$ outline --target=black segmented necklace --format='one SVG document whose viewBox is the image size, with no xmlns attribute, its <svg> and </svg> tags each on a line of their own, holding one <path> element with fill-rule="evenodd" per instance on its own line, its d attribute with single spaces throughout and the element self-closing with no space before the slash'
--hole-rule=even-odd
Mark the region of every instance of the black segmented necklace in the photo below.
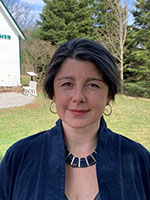
<svg viewBox="0 0 150 200">
<path fill-rule="evenodd" d="M 79 158 L 75 156 L 71 153 L 69 151 L 67 148 L 66 144 L 65 146 L 65 154 L 66 152 L 65 158 L 65 162 L 69 165 L 70 165 L 75 168 L 82 168 L 91 166 L 95 164 L 96 162 L 96 155 L 97 153 L 96 148 L 94 152 L 86 157 Z"/>
</svg>

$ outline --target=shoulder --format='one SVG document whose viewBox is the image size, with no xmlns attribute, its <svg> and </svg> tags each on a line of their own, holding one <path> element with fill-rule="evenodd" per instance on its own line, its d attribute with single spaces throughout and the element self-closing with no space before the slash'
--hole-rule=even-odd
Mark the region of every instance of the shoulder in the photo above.
<svg viewBox="0 0 150 200">
<path fill-rule="evenodd" d="M 146 165 L 150 172 L 150 152 L 141 144 L 126 137 L 121 135 L 117 136 L 120 137 L 120 142 L 121 142 L 120 146 L 122 154 L 126 156 L 124 157 L 129 160 L 136 162 L 134 163 L 139 163 L 141 165 Z"/>
<path fill-rule="evenodd" d="M 22 139 L 16 142 L 11 146 L 10 146 L 5 155 L 4 158 L 6 160 L 9 162 L 11 160 L 15 159 L 19 160 L 23 158 L 23 156 L 27 154 L 31 156 L 35 154 L 35 153 L 39 153 L 43 147 L 44 146 L 45 146 L 48 140 L 51 141 L 50 137 L 51 138 L 53 138 L 56 132 L 56 127 L 53 127 L 53 128 L 35 134 Z"/>
<path fill-rule="evenodd" d="M 52 127 L 51 129 L 40 132 L 30 136 L 22 139 L 13 144 L 7 151 L 4 157 L 4 159 L 8 161 L 11 159 L 16 159 L 18 160 L 23 158 L 23 156 L 27 156 L 31 158 L 32 157 L 36 154 L 43 152 L 43 149 L 46 149 L 47 147 L 58 143 L 58 141 L 63 140 L 62 137 L 63 137 L 62 130 L 62 125 L 61 120 L 59 120 L 56 122 L 56 126 Z"/>
<path fill-rule="evenodd" d="M 107 140 L 110 140 L 112 144 L 113 143 L 118 146 L 118 149 L 122 157 L 124 157 L 126 159 L 133 160 L 133 159 L 139 162 L 144 163 L 146 162 L 147 166 L 149 166 L 149 170 L 150 168 L 150 152 L 141 144 L 135 141 L 120 134 L 114 132 L 107 128 L 106 133 L 107 131 L 106 137 L 110 139 Z"/>
<path fill-rule="evenodd" d="M 21 148 L 19 147 L 23 148 L 23 147 L 25 148 L 31 146 L 29 145 L 33 145 L 37 146 L 35 145 L 39 144 L 37 145 L 42 144 L 43 141 L 46 137 L 51 136 L 52 136 L 55 131 L 55 128 L 53 128 L 49 130 L 45 130 L 41 132 L 37 133 L 22 139 L 13 144 L 9 149 L 9 150 L 13 150 L 15 148 Z"/>
</svg>

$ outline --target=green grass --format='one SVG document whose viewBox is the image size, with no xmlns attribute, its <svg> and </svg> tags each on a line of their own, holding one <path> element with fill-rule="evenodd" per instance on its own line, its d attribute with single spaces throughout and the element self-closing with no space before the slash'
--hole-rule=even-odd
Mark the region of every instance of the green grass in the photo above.
<svg viewBox="0 0 150 200">
<path fill-rule="evenodd" d="M 50 100 L 46 99 L 40 94 L 38 94 L 38 96 L 32 104 L 29 104 L 23 107 L 19 107 L 6 109 L 0 109 L 0 158 L 2 158 L 7 148 L 15 142 L 22 138 L 26 137 L 35 133 L 48 129 L 54 125 L 56 120 L 58 119 L 57 115 L 52 115 L 49 110 Z"/>
<path fill-rule="evenodd" d="M 12 144 L 20 139 L 36 133 L 50 128 L 54 125 L 56 120 L 58 119 L 58 115 L 51 114 L 49 110 L 50 100 L 46 99 L 42 94 L 38 94 L 38 95 L 33 103 L 22 107 L 13 108 L 5 109 L 0 109 L 0 159 L 3 157 L 6 151 Z M 118 95 L 115 102 L 112 104 L 113 112 L 111 116 L 105 118 L 107 122 L 109 128 L 118 133 L 126 136 L 132 139 L 137 141 L 145 146 L 150 151 L 150 99 L 135 98 Z"/>
<path fill-rule="evenodd" d="M 21 81 L 23 86 L 28 86 L 30 81 L 30 76 L 28 75 L 22 75 L 21 77 Z"/>
<path fill-rule="evenodd" d="M 113 105 L 113 112 L 111 116 L 107 118 L 107 122 L 109 127 L 114 131 L 118 133 L 128 137 L 140 143 L 145 146 L 149 151 L 150 149 L 150 99 L 138 98 L 123 96 L 117 96 L 116 101 Z"/>
</svg>

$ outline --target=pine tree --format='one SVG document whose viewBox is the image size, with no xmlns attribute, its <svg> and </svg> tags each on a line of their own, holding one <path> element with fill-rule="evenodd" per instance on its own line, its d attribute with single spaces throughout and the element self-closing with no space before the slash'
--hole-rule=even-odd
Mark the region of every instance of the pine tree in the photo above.
<svg viewBox="0 0 150 200">
<path fill-rule="evenodd" d="M 136 10 L 132 12 L 134 17 L 134 30 L 138 31 L 137 32 L 136 37 L 137 41 L 141 47 L 147 48 L 150 49 L 150 0 L 137 0 L 136 5 L 135 3 Z"/>
<path fill-rule="evenodd" d="M 87 0 L 79 0 L 81 1 L 75 0 L 44 0 L 45 4 L 45 6 L 40 16 L 41 20 L 37 21 L 38 29 L 38 34 L 40 38 L 46 40 L 50 40 L 54 45 L 59 44 L 65 41 L 69 40 L 73 38 L 93 38 L 94 26 L 94 20 L 93 16 L 92 7 L 90 6 L 93 1 Z"/>
<path fill-rule="evenodd" d="M 131 45 L 129 46 L 128 47 L 126 54 L 126 71 L 125 73 L 127 85 L 133 95 L 133 92 L 139 96 L 150 97 L 150 0 L 137 0 L 135 5 L 135 9 L 133 12 L 134 19 L 134 23 L 132 27 L 130 29 L 130 33 L 128 37 L 128 40 L 132 41 Z"/>
</svg>

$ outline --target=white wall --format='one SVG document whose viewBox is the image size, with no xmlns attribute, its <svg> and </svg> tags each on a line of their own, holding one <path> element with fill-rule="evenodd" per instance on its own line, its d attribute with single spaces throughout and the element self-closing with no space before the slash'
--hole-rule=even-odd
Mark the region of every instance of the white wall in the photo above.
<svg viewBox="0 0 150 200">
<path fill-rule="evenodd" d="M 17 33 L 16 33 L 1 9 L 0 7 L 0 35 L 10 35 L 11 37 L 11 39 L 4 39 L 0 38 L 0 86 L 19 86 L 20 84 L 20 64 L 19 45 L 19 37 Z"/>
</svg>

